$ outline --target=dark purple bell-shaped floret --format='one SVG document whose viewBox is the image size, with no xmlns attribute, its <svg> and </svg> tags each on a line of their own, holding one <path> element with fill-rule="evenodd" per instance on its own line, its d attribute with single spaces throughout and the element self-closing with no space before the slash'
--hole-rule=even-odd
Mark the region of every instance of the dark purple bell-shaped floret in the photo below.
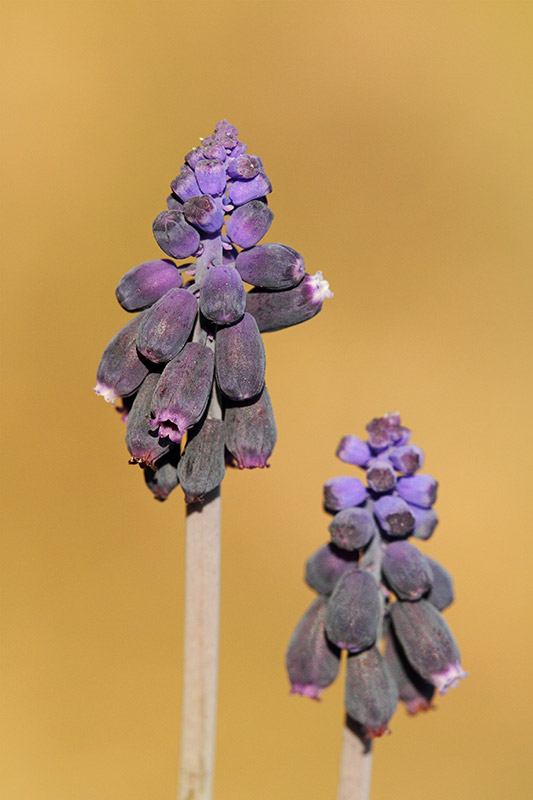
<svg viewBox="0 0 533 800">
<path fill-rule="evenodd" d="M 330 535 L 333 543 L 339 547 L 350 551 L 362 548 L 368 544 L 377 532 L 377 527 L 373 516 L 367 509 L 356 507 L 349 507 L 338 512 L 333 519 L 329 526 Z"/>
<path fill-rule="evenodd" d="M 430 538 L 434 531 L 438 523 L 438 516 L 434 509 L 430 508 L 423 508 L 409 504 L 409 509 L 415 520 L 415 525 L 411 534 L 416 538 L 422 540 L 426 540 Z"/>
<path fill-rule="evenodd" d="M 148 467 L 143 470 L 146 485 L 154 495 L 155 499 L 161 501 L 165 501 L 173 490 L 178 486 L 177 466 L 180 456 L 180 452 L 179 447 L 174 447 L 167 456 L 162 458 L 154 469 Z"/>
<path fill-rule="evenodd" d="M 231 400 L 240 401 L 252 398 L 259 394 L 264 386 L 265 366 L 265 356 L 263 343 L 255 321 L 251 315 L 245 313 L 242 320 L 233 325 L 221 329 L 217 332 L 216 341 L 216 372 L 217 382 L 223 394 Z"/>
<path fill-rule="evenodd" d="M 409 662 L 415 671 L 437 688 L 441 694 L 458 685 L 459 680 L 467 675 L 462 669 L 459 650 L 447 623 L 437 609 L 427 600 L 421 599 L 414 603 L 398 601 L 391 605 L 390 611 L 395 633 Z"/>
<path fill-rule="evenodd" d="M 198 231 L 187 222 L 182 211 L 174 209 L 161 212 L 153 222 L 153 231 L 155 239 L 162 250 L 169 255 L 176 258 L 187 258 L 197 251 L 200 243 L 200 237 Z"/>
<path fill-rule="evenodd" d="M 146 312 L 142 312 L 133 319 L 114 336 L 105 348 L 97 370 L 97 382 L 95 388 L 96 394 L 103 396 L 107 402 L 112 402 L 119 397 L 126 397 L 134 393 L 139 387 L 148 373 L 149 369 L 145 361 L 140 358 L 136 346 L 136 339 L 137 331 Z"/>
<path fill-rule="evenodd" d="M 425 556 L 413 545 L 406 541 L 397 541 L 390 544 L 386 547 L 383 559 L 382 570 L 388 584 L 394 593 L 402 600 L 416 600 L 423 596 L 430 588 L 432 584 L 432 573 Z"/>
<path fill-rule="evenodd" d="M 177 177 L 171 182 L 171 190 L 180 200 L 184 202 L 191 197 L 197 196 L 202 194 L 194 173 L 190 166 L 183 164 Z"/>
<path fill-rule="evenodd" d="M 259 244 L 251 249 L 239 253 L 235 265 L 243 280 L 256 287 L 276 291 L 289 289 L 298 285 L 305 275 L 305 265 L 302 256 L 290 247 L 277 243 Z"/>
<path fill-rule="evenodd" d="M 183 206 L 183 212 L 186 219 L 190 224 L 208 233 L 215 233 L 221 230 L 224 219 L 224 215 L 221 207 L 208 195 L 200 195 L 188 199 Z"/>
<path fill-rule="evenodd" d="M 396 473 L 391 463 L 387 460 L 383 458 L 376 458 L 371 461 L 367 468 L 366 475 L 368 485 L 374 492 L 379 493 L 389 492 L 393 489 L 396 482 Z"/>
<path fill-rule="evenodd" d="M 330 542 L 319 549 L 307 560 L 305 567 L 305 579 L 309 587 L 320 594 L 326 596 L 331 594 L 337 581 L 346 570 L 357 566 L 357 552 L 344 550 Z"/>
<path fill-rule="evenodd" d="M 372 456 L 368 444 L 355 435 L 347 435 L 342 438 L 337 448 L 336 454 L 339 459 L 347 463 L 362 467 L 365 467 Z"/>
<path fill-rule="evenodd" d="M 291 693 L 308 697 L 314 699 L 319 699 L 321 691 L 332 684 L 337 676 L 340 664 L 340 650 L 327 639 L 324 627 L 324 621 L 326 606 L 323 598 L 317 598 L 311 605 L 299 622 L 291 638 L 286 655 L 286 665 L 291 685 Z"/>
<path fill-rule="evenodd" d="M 337 582 L 331 596 L 328 601 L 326 615 L 326 630 L 329 639 L 339 647 L 355 653 L 372 646 L 376 640 L 382 614 L 382 606 L 378 586 L 373 577 L 368 573 L 362 570 L 354 568 L 343 573 Z"/>
<path fill-rule="evenodd" d="M 427 599 L 437 610 L 441 612 L 451 605 L 454 599 L 453 579 L 449 572 L 437 561 L 429 556 L 425 556 L 432 574 L 432 585 L 429 593 Z"/>
<path fill-rule="evenodd" d="M 360 725 L 366 738 L 372 738 L 382 736 L 388 729 L 388 724 L 396 709 L 399 696 L 396 684 L 380 652 L 375 646 L 363 652 L 349 655 L 347 661 L 347 666 L 345 692 L 345 707 L 348 715 Z"/>
<path fill-rule="evenodd" d="M 240 275 L 233 266 L 212 266 L 207 272 L 201 287 L 199 300 L 201 313 L 210 321 L 218 325 L 228 325 L 238 322 L 244 315 L 246 303 L 246 293 Z"/>
<path fill-rule="evenodd" d="M 383 495 L 376 500 L 374 504 L 374 513 L 383 531 L 392 537 L 405 537 L 412 531 L 415 523 L 415 518 L 407 503 L 402 498 L 390 495 Z"/>
<path fill-rule="evenodd" d="M 207 418 L 191 432 L 178 466 L 178 478 L 185 495 L 186 502 L 190 503 L 198 500 L 220 485 L 225 474 L 224 443 L 224 424 L 222 420 Z"/>
<path fill-rule="evenodd" d="M 262 170 L 250 180 L 234 180 L 229 187 L 229 196 L 232 203 L 236 206 L 240 206 L 250 201 L 261 198 L 272 191 L 272 186 L 268 178 Z"/>
<path fill-rule="evenodd" d="M 255 245 L 261 240 L 268 230 L 274 217 L 273 213 L 263 201 L 259 200 L 253 200 L 235 209 L 231 215 L 226 225 L 227 234 L 233 243 L 242 248 L 249 248 Z"/>
<path fill-rule="evenodd" d="M 399 495 L 407 502 L 414 505 L 425 508 L 431 507 L 436 500 L 438 484 L 436 480 L 430 475 L 415 475 L 400 478 L 397 483 L 397 490 Z"/>
<path fill-rule="evenodd" d="M 324 505 L 327 510 L 331 512 L 336 512 L 348 507 L 358 505 L 365 501 L 367 494 L 367 490 L 363 483 L 357 478 L 350 476 L 338 476 L 327 481 L 324 485 Z"/>
<path fill-rule="evenodd" d="M 385 662 L 398 688 L 400 700 L 404 703 L 410 715 L 414 715 L 422 711 L 426 711 L 432 708 L 432 702 L 435 692 L 435 687 L 430 683 L 426 681 L 414 671 L 407 660 L 393 631 L 389 630 L 386 636 L 386 641 L 384 655 Z"/>
<path fill-rule="evenodd" d="M 213 195 L 221 195 L 224 191 L 226 187 L 226 176 L 224 163 L 218 159 L 202 159 L 195 165 L 195 176 L 202 193 Z"/>
<path fill-rule="evenodd" d="M 179 442 L 184 432 L 198 422 L 204 413 L 211 391 L 213 378 L 214 360 L 212 351 L 202 344 L 191 342 L 186 344 L 177 357 L 167 364 L 154 393 L 151 409 L 151 426 L 154 430 L 158 429 L 160 437 L 168 436 L 173 442 Z"/>
<path fill-rule="evenodd" d="M 410 475 L 414 473 L 424 465 L 424 455 L 422 450 L 415 445 L 410 444 L 393 448 L 388 454 L 387 457 L 390 461 L 396 470 L 405 474 Z"/>
<path fill-rule="evenodd" d="M 171 260 L 159 259 L 142 263 L 130 270 L 121 278 L 115 293 L 118 301 L 123 308 L 128 311 L 136 311 L 147 308 L 157 301 L 168 291 L 173 288 L 179 288 L 184 284 L 181 274 Z"/>
<path fill-rule="evenodd" d="M 263 468 L 268 466 L 268 460 L 274 448 L 277 437 L 277 431 L 270 397 L 265 384 L 259 397 L 237 403 L 228 402 L 225 409 L 226 447 L 231 454 L 237 466 L 241 469 Z"/>
<path fill-rule="evenodd" d="M 193 294 L 182 288 L 170 290 L 149 309 L 145 313 L 137 333 L 136 341 L 139 352 L 151 361 L 157 363 L 167 363 L 177 356 L 186 343 L 192 331 L 197 314 L 198 304 Z"/>
<path fill-rule="evenodd" d="M 130 463 L 144 465 L 153 468 L 156 462 L 170 450 L 170 444 L 168 440 L 161 442 L 157 435 L 150 427 L 149 420 L 152 397 L 160 377 L 159 373 L 149 373 L 145 379 L 135 398 L 127 419 L 126 446 L 131 456 Z"/>
<path fill-rule="evenodd" d="M 307 274 L 295 288 L 273 292 L 261 289 L 254 289 L 247 294 L 247 311 L 253 315 L 261 332 L 272 332 L 301 323 L 313 317 L 321 310 L 324 300 L 333 296 L 328 283 L 319 271 L 313 276 Z"/>
</svg>

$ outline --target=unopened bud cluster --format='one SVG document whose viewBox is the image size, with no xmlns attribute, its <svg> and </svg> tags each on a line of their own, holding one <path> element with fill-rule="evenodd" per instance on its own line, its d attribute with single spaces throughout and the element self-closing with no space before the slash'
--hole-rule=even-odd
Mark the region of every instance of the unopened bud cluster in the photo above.
<svg viewBox="0 0 533 800">
<path fill-rule="evenodd" d="M 98 366 L 96 392 L 110 402 L 122 400 L 122 415 L 127 421 L 126 441 L 131 460 L 143 467 L 146 483 L 158 499 L 163 500 L 180 483 L 188 503 L 200 499 L 219 485 L 224 475 L 226 461 L 241 468 L 266 467 L 276 440 L 276 427 L 265 379 L 265 355 L 261 334 L 301 323 L 317 314 L 330 291 L 320 272 L 313 276 L 306 273 L 303 258 L 293 249 L 280 243 L 258 244 L 274 220 L 265 198 L 272 188 L 259 157 L 247 154 L 235 128 L 223 119 L 213 133 L 187 154 L 178 176 L 172 181 L 166 209 L 153 222 L 154 239 L 169 258 L 146 261 L 127 272 L 119 282 L 115 296 L 127 312 L 139 313 L 111 339 Z M 192 259 L 179 267 L 173 259 Z M 247 293 L 243 281 L 253 287 Z M 182 453 L 184 435 L 188 439 Z"/>
<path fill-rule="evenodd" d="M 324 507 L 334 517 L 329 525 L 330 541 L 313 554 L 306 563 L 305 580 L 318 595 L 299 623 L 288 646 L 286 662 L 293 693 L 315 698 L 335 680 L 339 671 L 341 650 L 347 650 L 345 705 L 348 715 L 358 723 L 367 738 L 383 735 L 400 699 L 412 715 L 429 708 L 436 688 L 443 694 L 464 676 L 457 644 L 441 612 L 453 602 L 453 583 L 450 575 L 438 562 L 421 552 L 408 538 L 429 539 L 438 521 L 432 508 L 437 492 L 437 481 L 429 475 L 415 475 L 425 462 L 422 450 L 409 442 L 411 432 L 401 425 L 399 414 L 388 414 L 367 424 L 368 440 L 364 441 L 353 435 L 342 438 L 336 454 L 343 461 L 366 470 L 366 483 L 353 476 L 337 476 L 324 484 Z"/>
</svg>

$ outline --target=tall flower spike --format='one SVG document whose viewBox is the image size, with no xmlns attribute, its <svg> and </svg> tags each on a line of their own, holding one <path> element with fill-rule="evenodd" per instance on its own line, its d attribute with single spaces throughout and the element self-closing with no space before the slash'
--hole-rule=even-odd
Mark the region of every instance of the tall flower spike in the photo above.
<svg viewBox="0 0 533 800">
<path fill-rule="evenodd" d="M 122 277 L 116 289 L 117 300 L 127 312 L 140 312 L 109 342 L 98 369 L 96 392 L 112 402 L 121 397 L 123 406 L 135 408 L 127 435 L 132 461 L 146 467 L 145 482 L 159 499 L 165 499 L 178 482 L 178 462 L 185 432 L 191 431 L 179 469 L 180 482 L 188 503 L 201 499 L 224 475 L 224 447 L 228 452 L 227 463 L 246 469 L 267 466 L 276 441 L 276 428 L 271 402 L 265 386 L 265 355 L 260 333 L 299 324 L 316 315 L 331 292 L 321 272 L 307 276 L 303 257 L 292 247 L 279 243 L 260 243 L 275 218 L 266 198 L 273 189 L 260 156 L 248 154 L 234 126 L 222 119 L 213 132 L 185 155 L 184 162 L 170 185 L 171 193 L 153 223 L 154 239 L 167 257 L 141 262 Z M 145 429 L 148 390 L 157 380 L 142 384 L 149 373 L 160 374 L 149 405 L 148 433 Z M 212 402 L 218 410 L 214 416 L 205 412 Z M 189 263 L 178 265 L 171 259 L 190 259 Z M 187 274 L 195 278 L 184 283 Z M 244 282 L 252 287 L 247 293 Z"/>
<path fill-rule="evenodd" d="M 337 448 L 338 459 L 366 471 L 367 486 L 352 474 L 333 478 L 324 483 L 324 508 L 335 517 L 328 523 L 331 541 L 310 556 L 305 565 L 305 582 L 321 598 L 326 634 L 329 641 L 348 652 L 345 700 L 346 711 L 364 738 L 372 738 L 386 732 L 400 696 L 410 714 L 429 708 L 436 687 L 443 694 L 464 676 L 455 639 L 440 612 L 453 601 L 453 584 L 449 572 L 415 546 L 416 539 L 428 539 L 438 522 L 432 504 L 436 499 L 437 482 L 430 475 L 415 475 L 425 462 L 422 450 L 409 442 L 411 432 L 402 425 L 398 413 L 375 418 L 367 425 L 368 437 L 366 441 L 354 435 L 343 436 Z M 386 644 L 384 659 L 378 648 L 384 634 Z M 312 673 L 312 665 L 306 660 L 307 675 Z M 311 658 L 312 648 L 306 648 L 307 659 Z"/>
</svg>

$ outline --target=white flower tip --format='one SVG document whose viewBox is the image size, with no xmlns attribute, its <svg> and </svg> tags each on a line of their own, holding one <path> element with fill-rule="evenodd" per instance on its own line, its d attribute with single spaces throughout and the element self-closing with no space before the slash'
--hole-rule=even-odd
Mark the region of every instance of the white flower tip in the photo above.
<svg viewBox="0 0 533 800">
<path fill-rule="evenodd" d="M 431 676 L 431 681 L 442 695 L 447 693 L 450 688 L 455 688 L 459 685 L 459 681 L 469 675 L 462 668 L 460 662 L 450 664 L 445 670 L 440 673 L 435 674 Z"/>
<path fill-rule="evenodd" d="M 94 389 L 95 393 L 100 396 L 104 398 L 106 402 L 114 404 L 115 400 L 118 399 L 118 396 L 113 389 L 101 383 L 97 383 Z"/>
<path fill-rule="evenodd" d="M 325 299 L 334 297 L 332 290 L 331 292 L 329 288 L 329 282 L 323 278 L 323 274 L 321 271 L 317 271 L 313 277 L 312 275 L 313 297 L 314 302 L 323 302 Z"/>
</svg>

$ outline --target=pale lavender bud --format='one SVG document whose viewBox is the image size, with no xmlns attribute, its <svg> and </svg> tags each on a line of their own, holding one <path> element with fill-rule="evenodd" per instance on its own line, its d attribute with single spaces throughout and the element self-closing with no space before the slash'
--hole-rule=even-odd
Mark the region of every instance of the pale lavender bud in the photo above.
<svg viewBox="0 0 533 800">
<path fill-rule="evenodd" d="M 348 507 L 358 505 L 365 501 L 367 494 L 366 488 L 360 480 L 354 477 L 348 476 L 338 476 L 327 481 L 324 485 L 324 505 L 327 510 L 332 512 L 336 512 Z"/>
<path fill-rule="evenodd" d="M 137 311 L 148 307 L 161 298 L 169 289 L 182 287 L 183 283 L 182 276 L 172 261 L 165 259 L 158 259 L 142 263 L 130 270 L 121 278 L 115 293 L 118 301 L 122 307 L 128 311 Z"/>
<path fill-rule="evenodd" d="M 385 661 L 398 688 L 400 700 L 405 704 L 410 715 L 414 715 L 422 711 L 426 711 L 432 708 L 432 701 L 435 691 L 434 686 L 426 681 L 414 671 L 407 660 L 393 631 L 389 630 L 386 636 L 386 642 L 384 654 Z"/>
<path fill-rule="evenodd" d="M 193 225 L 208 233 L 214 233 L 220 231 L 224 220 L 224 215 L 222 210 L 209 195 L 203 195 L 189 198 L 183 206 L 183 213 L 188 222 Z"/>
<path fill-rule="evenodd" d="M 272 222 L 274 216 L 272 212 L 265 203 L 260 200 L 253 200 L 245 204 L 234 210 L 229 219 L 226 226 L 227 234 L 233 243 L 242 248 L 248 248 L 256 245 L 267 232 Z"/>
<path fill-rule="evenodd" d="M 441 694 L 458 685 L 459 680 L 467 675 L 461 666 L 458 647 L 446 621 L 433 605 L 426 600 L 422 599 L 414 603 L 398 601 L 392 604 L 390 610 L 393 627 L 405 654 L 413 669 L 438 689 Z"/>
<path fill-rule="evenodd" d="M 261 394 L 257 398 L 239 403 L 227 403 L 224 416 L 226 432 L 226 447 L 231 454 L 237 466 L 241 469 L 263 468 L 268 466 L 268 460 L 274 448 L 277 437 L 277 431 L 269 394 L 265 384 Z"/>
<path fill-rule="evenodd" d="M 154 495 L 156 500 L 165 501 L 169 495 L 178 485 L 177 466 L 180 456 L 180 451 L 179 447 L 173 447 L 169 454 L 159 461 L 155 470 L 147 467 L 143 470 L 146 485 Z"/>
<path fill-rule="evenodd" d="M 336 454 L 339 459 L 345 462 L 362 467 L 366 466 L 371 457 L 371 452 L 368 444 L 354 435 L 347 435 L 342 438 L 337 448 Z"/>
<path fill-rule="evenodd" d="M 250 180 L 263 170 L 262 160 L 258 156 L 252 155 L 240 155 L 229 160 L 227 166 L 227 173 L 229 177 L 239 180 Z"/>
<path fill-rule="evenodd" d="M 430 538 L 434 531 L 438 523 L 438 516 L 434 509 L 430 508 L 421 508 L 413 505 L 409 505 L 409 509 L 415 520 L 415 525 L 412 534 L 415 538 L 422 540 L 426 540 Z"/>
<path fill-rule="evenodd" d="M 415 522 L 414 516 L 410 508 L 403 499 L 395 496 L 388 495 L 384 495 L 375 501 L 374 506 L 374 512 L 382 529 L 390 536 L 397 537 L 402 537 L 408 535 L 413 529 Z"/>
<path fill-rule="evenodd" d="M 215 137 L 207 137 L 202 143 L 203 158 L 208 159 L 216 159 L 222 161 L 222 162 L 226 160 L 226 150 L 223 144 L 215 140 Z"/>
<path fill-rule="evenodd" d="M 349 655 L 347 661 L 346 683 L 345 690 L 345 707 L 349 716 L 361 726 L 365 738 L 379 737 L 388 731 L 388 724 L 393 715 L 398 703 L 398 689 L 385 661 L 375 646 L 363 652 Z"/>
<path fill-rule="evenodd" d="M 337 513 L 330 524 L 329 529 L 333 543 L 342 549 L 351 551 L 362 548 L 367 545 L 377 532 L 377 527 L 375 523 L 373 515 L 367 510 L 363 508 L 348 507 L 342 510 Z"/>
<path fill-rule="evenodd" d="M 378 586 L 374 578 L 368 573 L 357 568 L 348 570 L 341 575 L 337 582 L 327 605 L 325 626 L 328 638 L 339 647 L 355 653 L 372 646 L 376 640 L 382 613 L 382 606 Z"/>
<path fill-rule="evenodd" d="M 151 307 L 146 312 L 138 330 L 136 339 L 139 352 L 151 361 L 157 363 L 166 363 L 175 358 L 185 345 L 192 331 L 197 314 L 198 304 L 195 296 L 185 289 L 179 288 L 170 290 Z"/>
<path fill-rule="evenodd" d="M 387 492 L 392 490 L 396 482 L 396 474 L 393 467 L 389 461 L 381 458 L 376 458 L 370 462 L 366 472 L 366 476 L 368 485 L 374 492 L 379 493 Z"/>
<path fill-rule="evenodd" d="M 265 366 L 265 355 L 263 343 L 256 323 L 252 316 L 245 313 L 241 321 L 219 330 L 216 337 L 216 372 L 217 382 L 224 395 L 233 401 L 240 401 L 252 398 L 259 394 L 264 386 Z"/>
<path fill-rule="evenodd" d="M 197 196 L 202 194 L 194 173 L 192 169 L 187 164 L 183 164 L 178 175 L 171 183 L 171 190 L 176 195 L 184 202 L 190 197 Z"/>
<path fill-rule="evenodd" d="M 201 191 L 197 194 L 219 195 L 223 193 L 226 187 L 226 176 L 224 163 L 219 159 L 202 159 L 195 165 L 195 176 Z"/>
<path fill-rule="evenodd" d="M 424 462 L 424 454 L 422 450 L 415 445 L 411 444 L 393 448 L 387 456 L 393 465 L 395 469 L 410 476 L 423 466 Z"/>
<path fill-rule="evenodd" d="M 310 588 L 322 595 L 330 595 L 337 581 L 346 570 L 357 566 L 357 552 L 344 550 L 330 542 L 319 549 L 307 560 L 305 567 L 305 579 Z"/>
<path fill-rule="evenodd" d="M 167 210 L 159 214 L 153 222 L 153 234 L 160 248 L 166 253 L 171 256 L 179 259 L 188 257 L 195 253 L 199 246 L 200 242 L 199 232 L 186 221 L 183 212 L 176 210 Z"/>
<path fill-rule="evenodd" d="M 116 334 L 107 345 L 105 349 L 97 369 L 97 382 L 95 388 L 96 394 L 103 396 L 106 401 L 112 403 L 119 397 L 126 397 L 134 393 L 139 387 L 148 373 L 149 367 L 139 356 L 136 346 L 136 336 L 138 328 L 146 312 L 142 312 L 133 319 Z"/>
<path fill-rule="evenodd" d="M 197 146 L 190 151 L 185 155 L 185 161 L 193 171 L 196 166 L 198 162 L 204 158 L 203 148 L 201 146 Z"/>
<path fill-rule="evenodd" d="M 288 289 L 298 285 L 305 275 L 305 266 L 302 256 L 290 247 L 277 243 L 259 244 L 251 249 L 239 253 L 235 265 L 243 280 L 254 286 L 276 291 Z"/>
<path fill-rule="evenodd" d="M 272 191 L 272 186 L 270 181 L 264 172 L 259 172 L 256 176 L 249 180 L 234 180 L 229 187 L 228 193 L 231 201 L 235 206 L 240 206 L 252 200 L 259 199 Z"/>
<path fill-rule="evenodd" d="M 151 428 L 158 429 L 160 438 L 167 436 L 174 442 L 179 442 L 184 432 L 198 422 L 204 413 L 211 391 L 213 378 L 214 358 L 210 349 L 198 343 L 187 343 L 177 357 L 167 364 L 154 393 L 151 409 Z"/>
<path fill-rule="evenodd" d="M 130 463 L 144 465 L 153 468 L 156 462 L 169 451 L 170 445 L 168 441 L 163 444 L 149 426 L 149 419 L 152 397 L 160 377 L 159 373 L 149 373 L 145 379 L 135 398 L 127 419 L 126 446 L 131 456 Z"/>
<path fill-rule="evenodd" d="M 199 301 L 201 313 L 209 320 L 218 325 L 227 325 L 238 322 L 244 316 L 246 301 L 246 293 L 240 275 L 233 266 L 213 266 L 208 269 L 201 287 Z"/>
<path fill-rule="evenodd" d="M 432 584 L 432 573 L 425 557 L 415 546 L 406 541 L 398 541 L 390 544 L 386 547 L 383 559 L 382 570 L 388 584 L 397 597 L 403 600 L 416 600 L 423 596 L 430 588 Z"/>
<path fill-rule="evenodd" d="M 167 197 L 166 201 L 167 209 L 172 210 L 176 209 L 179 210 L 183 210 L 183 203 L 172 193 Z"/>
<path fill-rule="evenodd" d="M 425 508 L 431 507 L 436 500 L 438 484 L 436 480 L 430 475 L 417 475 L 400 478 L 397 483 L 397 490 L 399 495 L 407 502 L 414 505 Z"/>
<path fill-rule="evenodd" d="M 178 476 L 180 484 L 185 494 L 185 499 L 187 503 L 195 502 L 203 498 L 221 483 L 225 473 L 224 446 L 224 424 L 222 420 L 211 419 L 207 418 L 201 423 L 189 435 L 187 443 L 178 466 Z"/>
<path fill-rule="evenodd" d="M 432 575 L 432 585 L 429 593 L 427 599 L 437 610 L 441 612 L 451 605 L 454 600 L 454 593 L 453 580 L 450 574 L 439 562 L 427 555 L 425 558 L 429 565 Z"/>
<path fill-rule="evenodd" d="M 275 292 L 259 289 L 255 289 L 247 293 L 247 311 L 253 315 L 257 322 L 261 332 L 268 332 L 275 331 L 301 323 L 313 317 L 321 310 L 324 300 L 333 296 L 328 283 L 319 271 L 313 276 L 306 274 L 303 280 L 294 288 Z"/>
<path fill-rule="evenodd" d="M 324 628 L 325 604 L 324 598 L 317 598 L 311 605 L 299 622 L 291 638 L 286 655 L 286 665 L 291 685 L 291 694 L 297 694 L 318 700 L 321 692 L 334 682 L 339 670 L 340 662 L 340 651 L 327 639 Z"/>
</svg>

